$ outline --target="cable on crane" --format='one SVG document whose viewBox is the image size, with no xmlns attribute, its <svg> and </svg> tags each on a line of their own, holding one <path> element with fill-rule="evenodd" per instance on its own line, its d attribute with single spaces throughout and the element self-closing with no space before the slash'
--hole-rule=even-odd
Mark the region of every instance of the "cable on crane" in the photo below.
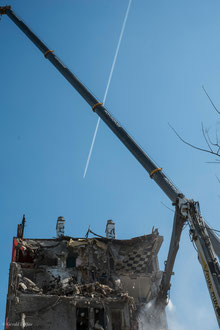
<svg viewBox="0 0 220 330">
<path fill-rule="evenodd" d="M 55 51 L 53 50 L 47 50 L 44 55 L 45 58 L 47 58 L 47 56 L 49 53 L 53 53 Z"/>
<path fill-rule="evenodd" d="M 194 248 L 197 253 L 198 253 L 198 250 L 196 246 L 194 241 L 197 239 L 195 236 L 194 232 L 191 228 L 189 231 L 189 235 L 190 241 L 191 241 Z"/>
<path fill-rule="evenodd" d="M 157 168 L 153 170 L 149 175 L 152 180 L 154 174 L 159 171 L 162 171 L 162 168 Z"/>
<path fill-rule="evenodd" d="M 220 230 L 215 229 L 204 226 L 204 228 L 211 230 L 215 232 L 220 233 Z"/>
<path fill-rule="evenodd" d="M 96 103 L 95 105 L 93 105 L 92 109 L 95 113 L 95 108 L 99 105 L 103 105 L 103 103 L 101 102 Z"/>
</svg>

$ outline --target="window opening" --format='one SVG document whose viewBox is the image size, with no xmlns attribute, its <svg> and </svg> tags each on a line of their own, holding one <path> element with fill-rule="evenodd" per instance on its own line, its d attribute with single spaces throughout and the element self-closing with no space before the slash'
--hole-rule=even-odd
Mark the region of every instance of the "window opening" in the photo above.
<svg viewBox="0 0 220 330">
<path fill-rule="evenodd" d="M 112 330 L 119 330 L 123 329 L 123 317 L 122 319 L 123 314 L 122 310 L 118 309 L 113 309 L 111 310 L 112 322 Z"/>
<path fill-rule="evenodd" d="M 94 308 L 94 329 L 98 329 L 102 330 L 106 329 L 105 314 L 104 310 L 103 308 L 99 309 L 101 308 Z"/>
<path fill-rule="evenodd" d="M 32 253 L 28 250 L 19 250 L 18 253 L 17 262 L 22 263 L 33 263 L 33 253 Z"/>
<path fill-rule="evenodd" d="M 69 253 L 66 260 L 66 267 L 68 268 L 72 268 L 76 267 L 76 261 L 77 255 L 75 254 Z"/>
<path fill-rule="evenodd" d="M 89 325 L 88 310 L 87 308 L 77 308 L 76 312 L 77 322 L 77 330 L 87 330 L 89 329 Z"/>
</svg>

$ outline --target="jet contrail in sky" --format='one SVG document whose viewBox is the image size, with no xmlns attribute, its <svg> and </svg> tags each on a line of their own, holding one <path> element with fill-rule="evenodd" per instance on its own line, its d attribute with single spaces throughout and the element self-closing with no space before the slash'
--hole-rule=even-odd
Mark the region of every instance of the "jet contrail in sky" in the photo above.
<svg viewBox="0 0 220 330">
<path fill-rule="evenodd" d="M 114 69 L 117 59 L 120 46 L 124 32 L 128 16 L 132 0 L 129 0 L 128 6 L 126 11 L 119 38 L 112 65 L 108 80 L 104 95 L 103 101 L 103 105 L 104 105 L 107 97 L 108 92 L 112 78 L 113 73 Z M 99 117 L 97 122 L 91 145 L 88 156 L 84 172 L 83 178 L 85 178 L 88 168 L 94 145 L 100 122 L 100 117 Z"/>
</svg>

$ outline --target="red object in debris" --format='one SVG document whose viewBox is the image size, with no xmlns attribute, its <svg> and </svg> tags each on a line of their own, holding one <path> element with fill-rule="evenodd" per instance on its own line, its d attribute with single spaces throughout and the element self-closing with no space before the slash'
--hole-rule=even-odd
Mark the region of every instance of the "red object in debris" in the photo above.
<svg viewBox="0 0 220 330">
<path fill-rule="evenodd" d="M 10 328 L 8 322 L 8 317 L 6 317 L 5 322 L 5 330 L 9 330 Z"/>
<path fill-rule="evenodd" d="M 16 248 L 18 244 L 18 242 L 16 238 L 14 238 L 13 241 L 12 256 L 12 262 L 16 261 L 15 260 L 16 252 Z"/>
<path fill-rule="evenodd" d="M 24 250 L 24 248 L 18 240 L 19 239 L 15 238 L 13 240 L 12 255 L 12 262 L 15 262 L 16 260 L 15 261 L 16 257 L 16 251 L 17 245 L 20 250 Z M 19 247 L 18 245 L 19 243 Z"/>
</svg>

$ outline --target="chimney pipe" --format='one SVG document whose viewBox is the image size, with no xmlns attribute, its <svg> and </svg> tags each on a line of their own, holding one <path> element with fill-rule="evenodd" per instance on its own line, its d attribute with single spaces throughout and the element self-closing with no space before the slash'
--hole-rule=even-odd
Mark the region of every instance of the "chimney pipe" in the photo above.
<svg viewBox="0 0 220 330">
<path fill-rule="evenodd" d="M 60 237 L 64 236 L 64 232 L 65 222 L 64 218 L 61 216 L 57 218 L 56 232 L 57 238 L 62 238 Z"/>
<path fill-rule="evenodd" d="M 105 229 L 106 237 L 109 239 L 114 239 L 116 238 L 115 231 L 115 224 L 112 220 L 108 220 L 106 226 L 106 231 Z"/>
</svg>

